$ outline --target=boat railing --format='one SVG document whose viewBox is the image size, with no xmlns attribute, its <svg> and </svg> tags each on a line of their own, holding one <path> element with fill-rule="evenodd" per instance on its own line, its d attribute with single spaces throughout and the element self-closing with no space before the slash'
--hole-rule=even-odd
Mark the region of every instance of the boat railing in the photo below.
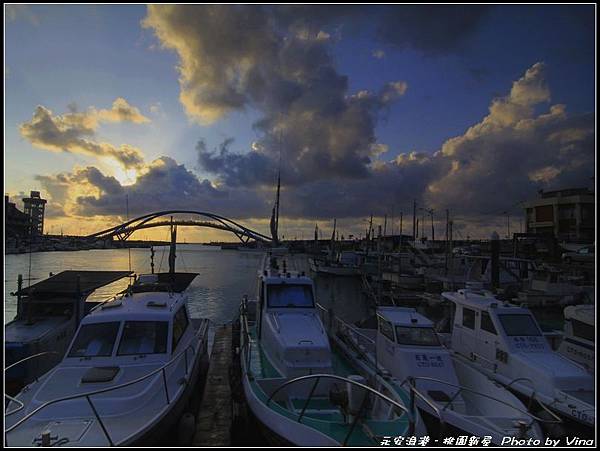
<svg viewBox="0 0 600 451">
<path fill-rule="evenodd" d="M 251 355 L 252 351 L 251 347 L 252 345 L 252 341 L 249 330 L 248 317 L 248 309 L 247 305 L 248 299 L 245 295 L 240 306 L 240 317 L 242 334 L 242 338 L 241 349 L 245 354 L 246 362 L 246 368 L 247 372 L 250 376 L 252 375 L 251 366 Z"/>
<path fill-rule="evenodd" d="M 296 377 L 283 383 L 272 392 L 269 397 L 266 404 L 268 407 L 275 396 L 283 389 L 299 382 L 313 379 L 315 380 L 306 399 L 299 415 L 296 421 L 300 423 L 321 379 L 332 379 L 344 382 L 361 388 L 374 395 L 384 401 L 399 409 L 407 415 L 409 426 L 409 434 L 413 435 L 415 431 L 415 416 L 411 413 L 415 411 L 413 406 L 412 411 L 409 408 L 367 385 L 351 379 L 336 375 L 323 373 L 321 374 L 314 374 Z M 361 404 L 360 412 L 355 416 L 350 428 L 344 440 L 341 444 L 345 446 L 353 431 L 362 413 L 366 404 L 367 396 L 365 396 Z"/>
<path fill-rule="evenodd" d="M 4 431 L 5 435 L 5 444 L 7 444 L 7 439 L 6 435 L 28 420 L 42 410 L 57 403 L 76 399 L 85 398 L 87 401 L 106 438 L 111 446 L 115 445 L 91 398 L 92 396 L 117 390 L 142 382 L 159 373 L 162 373 L 162 381 L 165 391 L 165 398 L 168 406 L 171 402 L 167 381 L 166 369 L 176 362 L 181 362 L 182 355 L 185 362 L 185 376 L 178 381 L 180 385 L 188 382 L 186 378 L 193 369 L 189 367 L 188 358 L 189 349 L 192 349 L 192 357 L 198 352 L 194 344 L 200 337 L 206 333 L 207 328 L 201 326 L 194 336 L 194 340 L 183 351 L 160 367 L 143 376 L 121 384 L 88 392 L 66 396 L 45 402 L 33 410 Z M 17 409 L 9 413 L 11 414 L 16 413 Z M 5 417 L 10 414 L 5 413 Z"/>
<path fill-rule="evenodd" d="M 22 364 L 27 361 L 29 361 L 45 355 L 59 355 L 58 351 L 47 351 L 38 353 L 24 358 L 4 368 L 4 372 L 5 372 Z M 10 401 L 20 405 L 12 411 L 5 412 L 5 416 L 7 416 L 17 412 L 24 408 L 24 404 L 19 400 L 5 393 L 5 398 L 9 400 L 7 407 L 10 405 Z M 37 375 L 34 380 L 36 382 L 39 380 Z"/>
<path fill-rule="evenodd" d="M 451 383 L 447 381 L 435 378 L 423 376 L 416 376 L 405 379 L 399 386 L 403 386 L 408 383 L 412 390 L 415 381 L 419 380 L 435 382 L 458 389 L 454 394 L 441 409 L 442 412 L 446 410 L 462 392 L 468 392 L 491 400 L 507 406 L 531 418 L 532 422 L 529 426 L 535 421 L 551 424 L 555 424 L 562 423 L 562 420 L 542 403 L 536 399 L 537 402 L 550 414 L 553 419 L 547 419 L 541 418 L 527 411 L 513 405 L 503 400 L 467 387 Z"/>
<path fill-rule="evenodd" d="M 91 308 L 89 313 L 91 313 L 97 310 L 102 308 L 105 304 L 118 300 L 119 296 L 119 294 L 112 296 L 109 298 L 103 301 L 98 302 L 93 308 Z M 121 297 L 122 299 L 122 294 Z"/>
<path fill-rule="evenodd" d="M 543 402 L 536 397 L 535 385 L 532 379 L 525 377 L 514 378 L 510 383 L 509 382 L 506 386 L 507 389 L 511 388 L 512 385 L 518 382 L 525 382 L 529 383 L 531 392 L 528 399 L 528 408 L 531 409 L 534 401 L 538 403 L 542 408 L 544 410 L 555 418 L 556 416 Z M 593 411 L 596 409 L 587 409 Z"/>
</svg>

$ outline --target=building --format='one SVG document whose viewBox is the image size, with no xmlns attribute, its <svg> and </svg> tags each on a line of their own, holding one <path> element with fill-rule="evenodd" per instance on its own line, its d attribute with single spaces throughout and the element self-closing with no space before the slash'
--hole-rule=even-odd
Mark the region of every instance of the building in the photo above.
<svg viewBox="0 0 600 451">
<path fill-rule="evenodd" d="M 587 188 L 576 188 L 548 192 L 540 191 L 538 198 L 524 204 L 526 220 L 526 233 L 553 235 L 558 241 L 577 242 L 584 242 L 589 243 L 594 241 L 595 225 L 595 193 Z"/>
<path fill-rule="evenodd" d="M 24 208 L 24 212 L 31 220 L 31 227 L 32 225 L 31 234 L 34 235 L 43 235 L 44 216 L 46 200 L 41 198 L 39 191 L 30 191 L 30 198 L 23 198 Z"/>
<path fill-rule="evenodd" d="M 23 239 L 28 236 L 29 220 L 29 216 L 18 209 L 15 203 L 10 202 L 9 196 L 5 195 L 5 238 L 19 240 Z"/>
</svg>

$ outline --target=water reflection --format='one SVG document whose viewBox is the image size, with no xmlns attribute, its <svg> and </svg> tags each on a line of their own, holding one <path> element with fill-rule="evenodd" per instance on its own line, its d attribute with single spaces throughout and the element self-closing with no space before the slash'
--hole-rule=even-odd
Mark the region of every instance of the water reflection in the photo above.
<svg viewBox="0 0 600 451">
<path fill-rule="evenodd" d="M 223 251 L 216 247 L 180 244 L 177 249 L 176 269 L 179 271 L 200 273 L 188 289 L 190 310 L 193 317 L 206 317 L 218 323 L 230 321 L 236 313 L 243 293 L 253 297 L 256 289 L 256 273 L 263 254 L 253 252 Z M 50 272 L 55 273 L 66 270 L 127 270 L 129 266 L 129 251 L 125 248 L 111 250 L 93 250 L 69 252 L 46 252 L 5 256 L 5 323 L 13 319 L 16 313 L 16 298 L 9 294 L 17 290 L 17 275 L 22 273 L 26 287 L 31 261 L 31 285 L 48 277 Z M 131 269 L 137 273 L 150 273 L 150 249 L 131 249 Z M 89 300 L 104 300 L 126 287 L 129 281 L 125 278 L 99 289 L 90 296 Z M 168 270 L 168 247 L 157 247 L 155 251 L 155 272 Z"/>
</svg>

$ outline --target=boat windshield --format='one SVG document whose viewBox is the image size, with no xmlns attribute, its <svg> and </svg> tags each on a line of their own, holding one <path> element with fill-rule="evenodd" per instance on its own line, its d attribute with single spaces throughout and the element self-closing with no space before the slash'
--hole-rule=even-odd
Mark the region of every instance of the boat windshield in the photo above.
<svg viewBox="0 0 600 451">
<path fill-rule="evenodd" d="M 119 328 L 120 322 L 107 322 L 87 324 L 82 326 L 72 346 L 69 357 L 99 357 L 111 355 Z"/>
<path fill-rule="evenodd" d="M 438 337 L 433 328 L 425 327 L 416 327 L 396 326 L 397 343 L 405 345 L 430 346 L 441 346 Z"/>
<path fill-rule="evenodd" d="M 168 321 L 126 321 L 124 327 L 122 337 L 119 344 L 117 355 L 122 356 L 128 355 L 151 354 L 159 354 L 167 352 L 167 341 Z"/>
<path fill-rule="evenodd" d="M 310 285 L 290 284 L 278 284 L 268 285 L 267 292 L 268 307 L 273 308 L 310 308 L 314 307 L 314 302 L 312 292 L 312 288 Z"/>
<path fill-rule="evenodd" d="M 498 316 L 505 331 L 508 336 L 541 336 L 541 333 L 534 319 L 528 314 L 500 314 Z"/>
</svg>

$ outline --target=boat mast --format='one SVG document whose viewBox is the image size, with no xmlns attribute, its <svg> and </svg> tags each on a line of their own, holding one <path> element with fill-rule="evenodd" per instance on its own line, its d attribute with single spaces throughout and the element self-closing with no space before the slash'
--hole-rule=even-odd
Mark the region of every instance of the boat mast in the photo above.
<svg viewBox="0 0 600 451">
<path fill-rule="evenodd" d="M 277 186 L 275 203 L 273 208 L 270 227 L 273 241 L 275 246 L 277 246 L 279 242 L 278 235 L 279 211 L 280 202 L 281 168 L 281 131 L 279 137 L 279 160 L 277 182 Z"/>
<path fill-rule="evenodd" d="M 174 282 L 175 267 L 176 251 L 176 244 L 177 226 L 173 224 L 173 217 L 171 217 L 171 223 L 170 227 L 171 235 L 171 240 L 169 254 L 169 273 L 171 276 L 172 282 Z"/>
</svg>

